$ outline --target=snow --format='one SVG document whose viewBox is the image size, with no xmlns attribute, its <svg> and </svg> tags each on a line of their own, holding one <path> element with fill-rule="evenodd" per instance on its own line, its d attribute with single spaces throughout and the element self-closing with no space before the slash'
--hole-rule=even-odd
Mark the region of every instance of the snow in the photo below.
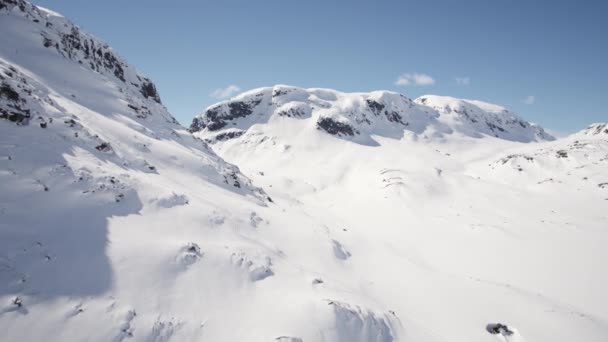
<svg viewBox="0 0 608 342">
<path fill-rule="evenodd" d="M 36 5 L 36 9 L 37 8 L 44 13 L 50 16 L 59 17 L 63 17 L 62 15 L 58 13 L 47 8 L 43 7 L 39 5 Z"/>
<path fill-rule="evenodd" d="M 0 74 L 3 87 L 0 109 L 20 114 L 0 119 L 0 327 L 3 341 L 185 341 L 196 340 L 219 341 L 605 341 L 608 334 L 608 272 L 605 266 L 608 219 L 608 140 L 601 125 L 557 141 L 509 111 L 477 101 L 428 97 L 424 104 L 393 92 L 344 93 L 333 90 L 276 86 L 253 90 L 213 106 L 197 118 L 194 135 L 176 123 L 150 89 L 151 82 L 96 38 L 80 31 L 76 36 L 113 55 L 100 64 L 74 45 L 44 47 L 44 36 L 56 43 L 72 33 L 72 23 L 19 0 L 20 6 L 0 9 Z M 487 324 L 506 324 L 512 335 L 489 334 Z M 477 123 L 452 112 L 464 108 Z M 331 126 L 318 127 L 320 118 L 332 118 Z"/>
</svg>

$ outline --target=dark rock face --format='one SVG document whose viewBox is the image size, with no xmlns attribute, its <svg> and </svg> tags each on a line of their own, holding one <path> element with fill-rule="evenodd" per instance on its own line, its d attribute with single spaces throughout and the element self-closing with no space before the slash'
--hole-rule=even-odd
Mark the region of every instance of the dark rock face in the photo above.
<svg viewBox="0 0 608 342">
<path fill-rule="evenodd" d="M 255 107 L 261 103 L 261 99 L 246 101 L 235 101 L 227 103 L 227 111 L 225 105 L 219 105 L 209 109 L 200 117 L 194 118 L 190 128 L 190 132 L 196 132 L 206 128 L 210 131 L 216 131 L 225 127 L 229 121 L 248 116 L 252 114 Z"/>
<path fill-rule="evenodd" d="M 350 125 L 336 121 L 330 118 L 321 118 L 317 123 L 317 128 L 325 131 L 330 134 L 335 135 L 343 135 L 354 136 L 356 132 Z"/>
<path fill-rule="evenodd" d="M 159 95 L 154 84 L 147 78 L 143 78 L 143 82 L 141 86 L 141 92 L 144 97 L 153 99 L 154 101 L 160 104 L 161 100 Z"/>
<path fill-rule="evenodd" d="M 404 125 L 408 125 L 403 120 L 402 116 L 397 112 L 395 111 L 383 110 L 387 107 L 385 105 L 374 100 L 367 99 L 366 101 L 367 105 L 370 109 L 376 116 L 380 115 L 383 111 L 386 118 L 391 122 L 396 123 L 400 123 Z"/>
<path fill-rule="evenodd" d="M 79 62 L 98 72 L 102 69 L 106 69 L 122 82 L 126 82 L 125 75 L 125 68 L 128 67 L 116 57 L 109 47 L 83 35 L 77 27 L 73 26 L 69 33 L 60 33 L 60 41 L 53 44 L 53 40 L 48 37 L 43 37 L 44 41 L 43 44 L 46 48 L 54 46 L 57 51 L 65 57 Z"/>
<path fill-rule="evenodd" d="M 229 131 L 231 132 L 227 132 L 221 133 L 214 137 L 214 140 L 215 142 L 220 141 L 224 141 L 240 137 L 241 136 L 244 134 L 244 131 Z"/>
<path fill-rule="evenodd" d="M 465 109 L 467 108 L 464 108 L 460 109 L 453 109 L 454 112 L 461 115 L 463 117 L 467 120 L 473 123 L 477 123 L 478 121 L 478 120 L 472 117 L 470 113 Z"/>
<path fill-rule="evenodd" d="M 205 126 L 204 120 L 198 120 L 199 126 L 199 130 L 207 127 L 211 131 L 219 130 L 228 124 L 220 117 L 220 108 L 216 107 L 217 108 L 210 109 L 204 114 L 208 122 Z"/>
<path fill-rule="evenodd" d="M 379 115 L 385 107 L 384 105 L 378 102 L 373 100 L 367 99 L 366 102 L 371 111 L 376 115 Z"/>
<path fill-rule="evenodd" d="M 6 100 L 5 104 L 0 103 L 0 119 L 4 119 L 19 124 L 27 124 L 31 116 L 31 112 L 29 108 L 25 108 L 26 102 L 13 87 L 7 83 L 0 83 L 0 99 Z"/>
<path fill-rule="evenodd" d="M 42 45 L 47 48 L 54 49 L 62 56 L 100 73 L 108 73 L 127 85 L 135 86 L 146 99 L 150 98 L 160 104 L 161 100 L 154 84 L 147 78 L 141 76 L 132 70 L 128 73 L 129 65 L 122 59 L 107 45 L 91 35 L 84 33 L 76 26 L 66 20 L 58 25 L 52 25 L 57 23 L 47 18 L 46 14 L 33 5 L 23 0 L 0 0 L 0 11 L 11 10 L 16 7 L 24 13 L 24 17 L 39 25 Z"/>
<path fill-rule="evenodd" d="M 260 102 L 259 100 L 251 103 L 247 103 L 238 101 L 229 103 L 230 112 L 230 116 L 226 119 L 230 120 L 241 117 L 245 117 L 251 114 L 254 107 L 258 105 Z"/>
<path fill-rule="evenodd" d="M 25 10 L 25 2 L 21 0 L 0 0 L 0 10 L 7 8 L 10 9 L 15 6 L 19 6 L 22 11 Z"/>
<path fill-rule="evenodd" d="M 199 131 L 205 128 L 205 125 L 203 121 L 199 117 L 195 117 L 192 122 L 189 128 L 189 130 L 191 133 Z"/>
<path fill-rule="evenodd" d="M 497 335 L 499 334 L 503 336 L 509 336 L 513 335 L 513 331 L 510 330 L 506 325 L 499 323 L 491 323 L 486 326 L 486 331 L 487 331 L 491 334 Z"/>
<path fill-rule="evenodd" d="M 274 89 L 272 95 L 272 97 L 277 97 L 285 95 L 290 93 L 290 91 L 286 89 Z"/>
<path fill-rule="evenodd" d="M 608 136 L 608 123 L 595 123 L 597 124 L 593 124 L 583 131 L 587 134 L 590 135 L 596 135 L 607 134 Z"/>
<path fill-rule="evenodd" d="M 109 143 L 105 143 L 105 142 L 95 147 L 98 151 L 103 152 L 108 152 L 112 151 L 112 149 Z"/>
<path fill-rule="evenodd" d="M 387 118 L 390 122 L 399 123 L 400 123 L 407 126 L 408 125 L 405 121 L 404 123 L 402 116 L 398 113 L 394 111 L 389 112 L 387 111 L 386 110 L 385 114 Z"/>
<path fill-rule="evenodd" d="M 11 101 L 16 102 L 20 100 L 19 94 L 8 85 L 9 84 L 3 83 L 0 86 L 0 96 L 4 96 L 7 100 Z"/>
<path fill-rule="evenodd" d="M 26 109 L 18 111 L 10 111 L 6 109 L 2 108 L 0 108 L 0 119 L 5 119 L 14 122 L 18 124 L 25 124 L 29 121 L 30 115 L 29 110 Z"/>
<path fill-rule="evenodd" d="M 239 179 L 236 172 L 234 171 L 232 171 L 224 175 L 224 182 L 237 188 L 241 188 L 241 183 L 240 185 Z"/>
<path fill-rule="evenodd" d="M 298 108 L 289 108 L 288 110 L 282 111 L 278 113 L 279 116 L 296 117 L 302 117 L 306 116 L 306 113 L 302 110 Z"/>
<path fill-rule="evenodd" d="M 490 122 L 486 122 L 486 124 L 492 131 L 496 131 L 496 130 L 501 132 L 505 132 L 507 131 L 503 128 L 495 124 Z"/>
</svg>

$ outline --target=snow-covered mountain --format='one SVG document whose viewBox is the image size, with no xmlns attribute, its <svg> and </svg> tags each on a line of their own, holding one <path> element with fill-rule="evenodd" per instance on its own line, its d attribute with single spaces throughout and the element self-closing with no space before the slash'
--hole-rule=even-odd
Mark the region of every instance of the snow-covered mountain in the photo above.
<svg viewBox="0 0 608 342">
<path fill-rule="evenodd" d="M 414 101 L 401 94 L 385 91 L 378 91 L 367 93 L 344 93 L 328 89 L 304 89 L 290 86 L 276 85 L 278 86 L 255 89 L 210 107 L 193 119 L 190 130 L 210 141 L 227 139 L 240 136 L 252 125 L 294 119 L 301 120 L 302 129 L 318 129 L 349 140 L 366 144 L 375 144 L 372 135 L 388 137 L 399 139 L 405 134 L 421 137 L 441 137 L 453 134 L 480 137 L 486 135 L 508 140 L 524 142 L 555 140 L 541 128 L 522 119 L 515 114 L 499 106 L 482 102 L 429 95 L 418 98 Z"/>
<path fill-rule="evenodd" d="M 544 131 L 542 127 L 525 121 L 516 114 L 508 110 L 501 106 L 480 101 L 460 99 L 445 96 L 427 95 L 416 99 L 415 102 L 433 108 L 439 112 L 441 120 L 446 124 L 452 127 L 457 127 L 456 130 L 465 132 L 471 136 L 477 136 L 486 135 L 508 140 L 524 142 L 539 141 L 550 141 L 556 139 Z"/>
<path fill-rule="evenodd" d="M 608 285 L 608 274 L 601 260 L 607 256 L 602 245 L 608 241 L 608 185 L 608 146 L 599 133 L 589 137 L 588 133 L 603 132 L 601 124 L 565 139 L 555 140 L 542 130 L 501 107 L 476 101 L 426 95 L 414 101 L 395 93 L 346 94 L 330 90 L 279 86 L 254 90 L 212 106 L 194 119 L 190 130 L 207 141 L 220 156 L 233 163 L 268 192 L 273 199 L 321 219 L 328 234 L 341 237 L 336 257 L 347 260 L 339 276 L 382 303 L 388 303 L 400 319 L 408 318 L 401 332 L 421 326 L 420 336 L 400 335 L 396 340 L 418 340 L 492 341 L 497 338 L 482 328 L 488 323 L 502 323 L 518 332 L 498 339 L 504 341 L 604 340 L 608 334 L 607 297 L 602 289 Z"/>
<path fill-rule="evenodd" d="M 499 177 L 503 180 L 513 185 L 519 183 L 526 184 L 536 180 L 537 184 L 552 183 L 564 184 L 571 189 L 589 189 L 593 194 L 595 189 L 604 189 L 608 188 L 607 180 L 608 176 L 607 166 L 608 162 L 608 124 L 602 123 L 596 123 L 581 131 L 549 144 L 538 146 L 529 146 L 515 150 L 507 155 L 503 155 L 491 164 L 492 170 L 502 170 Z M 597 200 L 608 199 L 608 195 L 603 191 L 599 191 Z"/>
<path fill-rule="evenodd" d="M 0 328 L 2 341 L 232 341 L 330 342 L 555 341 L 604 341 L 608 335 L 608 273 L 605 268 L 607 233 L 608 145 L 601 124 L 556 142 L 539 128 L 498 107 L 473 101 L 426 96 L 414 101 L 395 93 L 346 94 L 330 90 L 280 86 L 255 90 L 209 108 L 192 122 L 192 135 L 168 114 L 153 83 L 103 42 L 84 32 L 61 15 L 20 0 L 0 0 Z"/>
<path fill-rule="evenodd" d="M 606 123 L 594 123 L 587 128 L 576 134 L 578 136 L 582 136 L 580 137 L 586 136 L 597 137 L 605 139 L 608 138 L 608 124 Z"/>
</svg>

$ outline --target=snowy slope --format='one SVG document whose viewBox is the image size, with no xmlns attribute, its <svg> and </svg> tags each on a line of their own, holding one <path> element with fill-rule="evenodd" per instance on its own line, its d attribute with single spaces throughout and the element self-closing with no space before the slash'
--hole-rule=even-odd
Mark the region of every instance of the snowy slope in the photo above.
<svg viewBox="0 0 608 342">
<path fill-rule="evenodd" d="M 552 136 L 545 132 L 542 127 L 525 121 L 516 114 L 500 106 L 476 100 L 471 100 L 459 99 L 447 96 L 425 95 L 416 99 L 415 102 L 432 108 L 438 111 L 442 122 L 459 130 L 465 131 L 472 136 L 489 135 L 508 140 L 524 142 L 537 141 L 550 141 L 555 139 Z"/>
<path fill-rule="evenodd" d="M 608 240 L 608 187 L 601 186 L 608 178 L 608 146 L 603 139 L 584 133 L 604 130 L 595 128 L 555 142 L 543 130 L 498 107 L 467 100 L 454 101 L 440 97 L 451 109 L 435 109 L 426 104 L 411 103 L 400 95 L 381 92 L 366 94 L 345 94 L 329 90 L 291 88 L 292 98 L 282 94 L 284 86 L 250 91 L 214 106 L 195 118 L 191 129 L 225 159 L 238 165 L 255 183 L 263 186 L 277 203 L 286 203 L 324 221 L 327 231 L 340 237 L 335 256 L 348 262 L 340 277 L 358 285 L 358 291 L 388 304 L 400 318 L 407 317 L 410 325 L 421 327 L 426 334 L 415 340 L 466 341 L 566 341 L 574 340 L 603 341 L 608 335 L 608 297 L 603 289 L 608 286 L 605 245 Z M 383 111 L 377 116 L 365 105 L 370 96 L 381 105 L 400 103 L 397 112 L 408 125 L 388 120 Z M 519 332 L 506 337 L 489 334 L 483 327 L 498 321 Z M 318 124 L 325 116 L 335 118 L 337 132 Z M 404 100 L 392 102 L 380 98 L 381 94 Z M 492 131 L 487 121 L 502 129 Z M 356 121 L 364 115 L 370 122 Z"/>
<path fill-rule="evenodd" d="M 393 93 L 346 94 L 324 89 L 307 90 L 284 86 L 253 91 L 218 105 L 194 122 L 195 137 L 178 125 L 162 105 L 153 83 L 98 39 L 80 30 L 62 16 L 20 0 L 0 0 L 0 328 L 2 341 L 340 341 L 605 341 L 608 334 L 606 251 L 608 189 L 598 186 L 606 176 L 608 150 L 601 134 L 528 144 L 513 141 L 551 140 L 531 126 L 509 126 L 506 119 L 487 116 L 491 123 L 518 134 L 509 137 L 450 119 L 450 115 Z M 522 168 L 501 160 L 511 155 L 536 155 L 539 166 Z M 569 158 L 556 157 L 565 148 Z M 563 182 L 538 182 L 551 177 Z M 202 139 L 212 142 L 213 152 Z"/>
<path fill-rule="evenodd" d="M 278 85 L 273 87 L 255 89 L 210 107 L 193 119 L 190 130 L 212 142 L 216 140 L 224 140 L 238 136 L 253 125 L 271 122 L 285 122 L 299 120 L 302 129 L 317 129 L 362 144 L 376 144 L 373 135 L 398 139 L 406 135 L 418 137 L 442 137 L 452 135 L 462 135 L 474 137 L 493 136 L 508 140 L 525 142 L 555 140 L 540 127 L 529 123 L 511 112 L 499 106 L 477 101 L 465 100 L 436 96 L 425 96 L 413 101 L 403 95 L 386 91 L 378 91 L 367 93 L 344 93 L 328 89 L 305 89 L 289 86 Z"/>
<path fill-rule="evenodd" d="M 2 341 L 168 341 L 302 341 L 383 341 L 406 340 L 426 335 L 425 329 L 392 312 L 389 306 L 340 276 L 350 254 L 340 243 L 341 237 L 324 229 L 326 223 L 284 203 L 275 203 L 236 168 L 221 159 L 202 141 L 177 124 L 163 106 L 153 84 L 102 42 L 82 31 L 60 15 L 19 0 L 1 0 L 0 5 L 0 233 L 0 327 Z"/>
</svg>

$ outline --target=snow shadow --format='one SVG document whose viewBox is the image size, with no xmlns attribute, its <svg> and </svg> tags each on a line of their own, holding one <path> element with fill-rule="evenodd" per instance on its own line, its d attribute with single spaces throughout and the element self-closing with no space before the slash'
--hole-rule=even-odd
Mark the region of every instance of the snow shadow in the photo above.
<svg viewBox="0 0 608 342">
<path fill-rule="evenodd" d="M 112 287 L 113 275 L 111 264 L 107 252 L 109 242 L 108 235 L 108 226 L 112 217 L 136 214 L 142 209 L 142 202 L 134 190 L 127 191 L 120 201 L 114 199 L 106 192 L 87 193 L 75 174 L 68 167 L 64 173 L 50 178 L 44 188 L 33 182 L 32 174 L 14 167 L 16 174 L 0 175 L 1 190 L 0 197 L 0 296 L 22 296 L 24 309 L 28 306 L 28 297 L 34 297 L 38 300 L 51 299 L 58 296 L 89 296 L 101 294 L 108 291 Z M 31 173 L 40 172 L 41 167 Z"/>
</svg>

